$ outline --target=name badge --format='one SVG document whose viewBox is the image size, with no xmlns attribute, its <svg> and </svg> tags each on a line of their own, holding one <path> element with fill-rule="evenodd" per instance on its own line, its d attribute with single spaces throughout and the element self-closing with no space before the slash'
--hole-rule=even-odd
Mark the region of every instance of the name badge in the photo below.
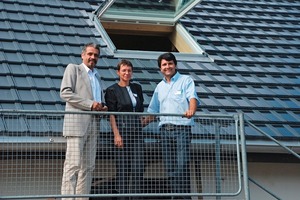
<svg viewBox="0 0 300 200">
<path fill-rule="evenodd" d="M 176 92 L 175 90 L 175 95 L 181 95 L 181 90 L 177 90 Z"/>
</svg>

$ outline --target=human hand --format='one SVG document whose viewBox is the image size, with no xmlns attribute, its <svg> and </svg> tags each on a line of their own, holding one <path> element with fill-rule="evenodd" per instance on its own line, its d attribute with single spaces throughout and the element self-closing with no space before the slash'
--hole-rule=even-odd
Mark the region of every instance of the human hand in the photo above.
<svg viewBox="0 0 300 200">
<path fill-rule="evenodd" d="M 146 118 L 144 117 L 142 117 L 140 118 L 142 127 L 145 127 L 147 124 Z"/>
<path fill-rule="evenodd" d="M 141 121 L 142 127 L 145 127 L 146 126 L 151 122 L 155 120 L 155 116 L 144 116 L 146 117 L 141 117 Z"/>
<path fill-rule="evenodd" d="M 102 104 L 102 103 L 97 102 L 93 102 L 92 109 L 92 111 L 107 111 L 108 109 L 108 107 L 107 106 Z"/>
<path fill-rule="evenodd" d="M 184 116 L 188 118 L 189 120 L 195 113 L 195 112 L 191 110 L 187 110 L 184 114 Z"/>
<path fill-rule="evenodd" d="M 93 102 L 91 110 L 94 111 L 100 111 L 102 108 L 102 104 L 98 102 Z"/>
<path fill-rule="evenodd" d="M 114 137 L 114 143 L 116 147 L 121 148 L 123 147 L 123 143 L 121 135 L 118 133 L 119 134 L 115 134 Z"/>
<path fill-rule="evenodd" d="M 105 104 L 102 108 L 102 111 L 108 111 L 108 108 Z"/>
</svg>

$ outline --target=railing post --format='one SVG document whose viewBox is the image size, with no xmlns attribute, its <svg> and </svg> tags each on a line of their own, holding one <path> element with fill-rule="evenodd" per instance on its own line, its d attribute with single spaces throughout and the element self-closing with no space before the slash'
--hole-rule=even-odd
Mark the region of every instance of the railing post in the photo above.
<svg viewBox="0 0 300 200">
<path fill-rule="evenodd" d="M 239 113 L 239 119 L 240 129 L 241 147 L 242 160 L 243 176 L 244 186 L 245 196 L 245 200 L 250 200 L 249 184 L 248 175 L 247 161 L 246 144 L 245 133 L 244 128 L 245 130 L 244 123 L 244 115 L 243 113 Z"/>
<path fill-rule="evenodd" d="M 220 162 L 221 157 L 220 148 L 221 150 L 220 139 L 220 124 L 217 122 L 214 123 L 215 141 L 215 150 L 216 174 L 216 192 L 217 194 L 221 193 L 221 179 L 222 181 L 221 174 L 221 160 Z M 217 200 L 221 199 L 221 197 L 219 196 L 216 197 Z"/>
</svg>

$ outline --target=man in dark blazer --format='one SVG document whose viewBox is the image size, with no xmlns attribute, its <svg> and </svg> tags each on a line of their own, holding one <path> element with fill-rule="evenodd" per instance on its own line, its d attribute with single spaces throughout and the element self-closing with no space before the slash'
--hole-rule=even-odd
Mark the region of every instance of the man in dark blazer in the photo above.
<svg viewBox="0 0 300 200">
<path fill-rule="evenodd" d="M 79 114 L 66 113 L 64 118 L 63 135 L 67 141 L 66 157 L 65 158 L 61 191 L 62 195 L 68 195 L 89 194 L 91 189 L 92 177 L 92 173 L 95 167 L 95 163 L 97 142 L 97 134 L 99 131 L 99 115 Z M 82 60 L 82 64 L 69 64 L 65 70 L 63 78 L 61 83 L 60 96 L 66 102 L 65 111 L 105 111 L 108 109 L 104 104 L 103 88 L 102 87 L 99 75 L 95 69 L 100 53 L 100 49 L 97 44 L 89 43 L 83 47 L 81 55 Z M 85 200 L 89 198 L 75 198 Z"/>
</svg>

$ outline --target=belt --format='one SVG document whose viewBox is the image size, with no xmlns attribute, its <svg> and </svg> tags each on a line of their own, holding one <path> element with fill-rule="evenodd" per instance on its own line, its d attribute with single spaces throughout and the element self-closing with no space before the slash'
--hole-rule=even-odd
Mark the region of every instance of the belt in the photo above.
<svg viewBox="0 0 300 200">
<path fill-rule="evenodd" d="M 187 128 L 191 128 L 191 126 L 187 125 L 177 125 L 171 124 L 167 123 L 169 124 L 163 124 L 161 127 L 161 129 L 171 131 L 178 130 L 182 130 Z"/>
</svg>

